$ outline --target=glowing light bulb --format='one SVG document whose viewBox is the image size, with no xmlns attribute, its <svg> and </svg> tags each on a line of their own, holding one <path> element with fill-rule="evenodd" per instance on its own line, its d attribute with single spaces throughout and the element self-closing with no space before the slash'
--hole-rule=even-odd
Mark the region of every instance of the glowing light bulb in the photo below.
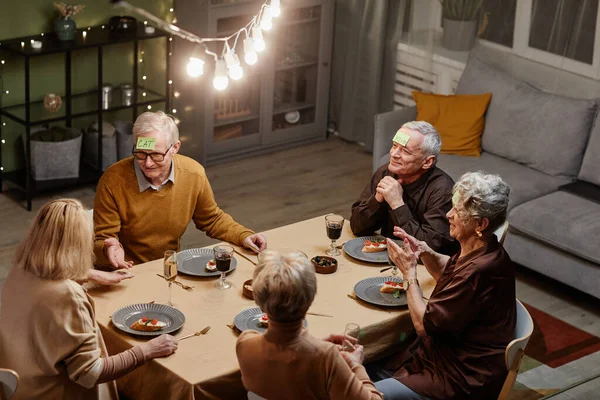
<svg viewBox="0 0 600 400">
<path fill-rule="evenodd" d="M 143 77 L 142 75 L 142 79 L 145 80 L 148 78 L 144 75 Z"/>
<path fill-rule="evenodd" d="M 254 48 L 257 52 L 261 52 L 266 49 L 266 45 L 263 38 L 261 28 L 256 26 L 252 28 L 252 37 L 254 44 Z"/>
<path fill-rule="evenodd" d="M 150 105 L 148 105 L 147 108 L 149 110 L 153 107 Z"/>
<path fill-rule="evenodd" d="M 172 109 L 172 113 L 174 114 L 178 111 L 176 109 Z"/>
<path fill-rule="evenodd" d="M 237 55 L 234 50 L 229 50 L 225 55 L 224 59 L 228 68 L 229 75 L 233 80 L 237 80 L 241 79 L 243 75 L 243 71 L 240 64 L 239 59 Z"/>
<path fill-rule="evenodd" d="M 197 77 L 203 74 L 203 71 L 204 61 L 200 59 L 191 56 L 187 65 L 186 70 L 189 76 L 193 77 Z"/>
<path fill-rule="evenodd" d="M 271 8 L 267 6 L 267 7 L 264 8 L 260 24 L 260 26 L 262 29 L 267 31 L 271 29 L 273 25 L 272 24 L 272 13 Z"/>
<path fill-rule="evenodd" d="M 252 38 L 248 37 L 244 40 L 243 46 L 244 44 L 244 54 L 245 52 L 244 58 L 245 62 L 249 65 L 255 65 L 258 59 L 257 54 L 254 48 L 254 42 Z"/>
<path fill-rule="evenodd" d="M 272 14 L 273 17 L 278 17 L 281 15 L 280 0 L 271 0 L 271 4 Z"/>
<path fill-rule="evenodd" d="M 241 79 L 243 76 L 243 70 L 240 64 L 229 69 L 229 75 L 232 79 L 237 80 Z"/>
<path fill-rule="evenodd" d="M 193 52 L 189 57 L 189 61 L 186 68 L 188 75 L 192 77 L 197 77 L 203 74 L 205 61 L 204 56 L 205 54 L 203 49 L 199 47 L 196 47 Z"/>
<path fill-rule="evenodd" d="M 215 76 L 213 80 L 213 84 L 214 88 L 220 91 L 225 90 L 228 86 L 228 79 L 226 75 L 227 70 L 225 60 L 217 60 L 215 70 Z"/>
</svg>

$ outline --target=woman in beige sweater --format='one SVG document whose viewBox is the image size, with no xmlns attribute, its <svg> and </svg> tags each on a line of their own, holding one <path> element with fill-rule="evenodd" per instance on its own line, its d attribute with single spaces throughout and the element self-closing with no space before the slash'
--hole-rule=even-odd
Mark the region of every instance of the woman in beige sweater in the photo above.
<svg viewBox="0 0 600 400">
<path fill-rule="evenodd" d="M 176 341 L 171 335 L 164 335 L 119 354 L 109 357 L 99 328 L 95 320 L 93 301 L 76 281 L 84 279 L 92 265 L 93 257 L 93 234 L 85 209 L 79 201 L 71 199 L 61 199 L 49 202 L 37 214 L 29 231 L 17 250 L 16 259 L 3 287 L 0 312 L 0 367 L 14 369 L 20 377 L 19 387 L 13 399 L 114 399 L 118 397 L 114 380 L 141 365 L 147 360 L 172 354 L 178 346 Z"/>
<path fill-rule="evenodd" d="M 243 332 L 238 339 L 236 349 L 244 386 L 248 390 L 266 399 L 342 399 L 346 400 L 361 399 L 383 399 L 370 380 L 362 364 L 364 358 L 363 347 L 354 343 L 355 349 L 352 353 L 338 350 L 344 337 L 333 335 L 325 340 L 314 339 L 302 325 L 305 315 L 315 297 L 317 286 L 314 268 L 309 260 L 303 255 L 284 255 L 276 252 L 264 251 L 254 273 L 253 285 L 254 299 L 269 318 L 268 329 L 264 335 L 252 330 Z"/>
</svg>

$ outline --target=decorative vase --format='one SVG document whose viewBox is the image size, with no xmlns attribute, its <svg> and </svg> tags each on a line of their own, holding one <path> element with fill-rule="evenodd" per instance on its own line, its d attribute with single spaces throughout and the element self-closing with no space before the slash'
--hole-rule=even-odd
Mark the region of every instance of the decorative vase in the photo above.
<svg viewBox="0 0 600 400">
<path fill-rule="evenodd" d="M 64 17 L 60 16 L 55 22 L 54 25 L 54 29 L 60 41 L 66 41 L 73 40 L 75 36 L 76 28 L 76 24 L 74 20 L 68 16 Z"/>
<path fill-rule="evenodd" d="M 442 44 L 444 48 L 455 51 L 469 51 L 475 44 L 478 25 L 478 20 L 465 21 L 459 20 L 455 20 L 444 18 L 443 21 L 443 29 Z"/>
</svg>

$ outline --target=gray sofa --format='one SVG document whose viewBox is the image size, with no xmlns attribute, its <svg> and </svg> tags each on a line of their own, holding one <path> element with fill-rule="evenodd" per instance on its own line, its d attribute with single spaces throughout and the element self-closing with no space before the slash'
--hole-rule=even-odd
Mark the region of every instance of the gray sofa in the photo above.
<svg viewBox="0 0 600 400">
<path fill-rule="evenodd" d="M 492 99 L 486 114 L 486 123 L 482 139 L 482 157 L 468 157 L 446 154 L 440 155 L 437 165 L 456 180 L 465 172 L 479 170 L 499 174 L 511 187 L 508 221 L 510 226 L 504 245 L 515 262 L 596 297 L 600 299 L 600 204 L 557 189 L 558 187 L 577 179 L 600 186 L 600 117 L 597 112 L 598 82 L 561 71 L 548 73 L 548 69 L 523 60 L 508 60 L 478 45 L 472 52 L 457 88 L 457 94 L 492 92 Z M 416 107 L 411 107 L 375 116 L 374 169 L 388 161 L 392 135 L 403 123 L 416 118 Z M 588 99 L 568 97 L 563 94 L 575 95 L 576 88 L 571 82 L 576 82 Z M 545 92 L 536 88 L 545 85 Z"/>
</svg>

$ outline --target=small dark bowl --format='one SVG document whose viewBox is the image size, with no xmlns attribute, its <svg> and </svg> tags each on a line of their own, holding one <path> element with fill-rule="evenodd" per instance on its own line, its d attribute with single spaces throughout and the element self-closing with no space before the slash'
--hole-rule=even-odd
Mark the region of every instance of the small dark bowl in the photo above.
<svg viewBox="0 0 600 400">
<path fill-rule="evenodd" d="M 252 300 L 254 299 L 253 296 L 253 290 L 246 288 L 246 286 L 252 286 L 252 279 L 251 279 L 244 282 L 242 288 L 242 294 L 246 297 Z"/>
<path fill-rule="evenodd" d="M 336 259 L 332 257 L 326 256 L 317 256 L 310 259 L 313 264 L 315 268 L 315 272 L 322 274 L 329 274 L 333 273 L 337 271 L 338 263 Z M 317 257 L 330 263 L 331 264 L 326 266 L 322 265 L 319 265 L 317 261 L 316 262 Z"/>
</svg>

